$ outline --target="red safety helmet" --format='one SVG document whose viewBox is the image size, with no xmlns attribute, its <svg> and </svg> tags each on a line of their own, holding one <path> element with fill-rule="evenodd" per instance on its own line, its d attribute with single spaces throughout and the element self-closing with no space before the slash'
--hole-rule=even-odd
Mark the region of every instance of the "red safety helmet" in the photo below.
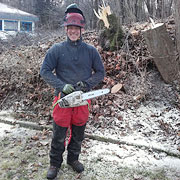
<svg viewBox="0 0 180 180">
<path fill-rule="evenodd" d="M 71 26 L 69 25 L 77 26 L 83 28 L 85 27 L 85 20 L 83 16 L 81 14 L 77 13 L 68 13 L 65 15 L 64 22 L 63 26 Z"/>
</svg>

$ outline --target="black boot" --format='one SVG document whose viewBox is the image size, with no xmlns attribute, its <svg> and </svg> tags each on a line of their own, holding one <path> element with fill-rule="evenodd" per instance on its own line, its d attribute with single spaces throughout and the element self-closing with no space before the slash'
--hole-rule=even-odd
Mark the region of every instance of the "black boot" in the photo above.
<svg viewBox="0 0 180 180">
<path fill-rule="evenodd" d="M 47 173 L 47 179 L 52 179 L 56 178 L 57 175 L 59 171 L 59 168 L 58 168 L 54 166 L 50 166 L 50 167 Z"/>
<path fill-rule="evenodd" d="M 73 169 L 75 171 L 78 173 L 80 173 L 84 171 L 84 167 L 82 163 L 81 163 L 77 160 L 76 160 L 72 162 L 67 161 L 67 165 L 68 163 Z"/>
</svg>

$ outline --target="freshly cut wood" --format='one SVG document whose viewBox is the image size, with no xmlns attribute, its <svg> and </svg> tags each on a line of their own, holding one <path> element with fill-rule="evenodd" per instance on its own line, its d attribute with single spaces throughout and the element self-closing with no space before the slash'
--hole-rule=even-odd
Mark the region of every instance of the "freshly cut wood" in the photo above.
<svg viewBox="0 0 180 180">
<path fill-rule="evenodd" d="M 162 77 L 166 83 L 171 83 L 179 78 L 179 65 L 177 60 L 176 59 L 177 52 L 174 44 L 167 31 L 166 32 L 166 27 L 164 23 L 160 23 L 147 30 L 143 31 L 143 34 L 147 45 L 152 57 L 153 57 L 155 63 Z"/>
<path fill-rule="evenodd" d="M 117 93 L 123 86 L 123 85 L 119 83 L 119 84 L 114 85 L 111 90 L 111 93 Z"/>
</svg>

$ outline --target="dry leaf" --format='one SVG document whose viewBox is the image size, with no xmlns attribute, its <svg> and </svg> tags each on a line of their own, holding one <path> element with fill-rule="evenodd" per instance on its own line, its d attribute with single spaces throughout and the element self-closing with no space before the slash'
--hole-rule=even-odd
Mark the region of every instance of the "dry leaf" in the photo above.
<svg viewBox="0 0 180 180">
<path fill-rule="evenodd" d="M 35 135 L 36 136 L 32 136 L 31 139 L 36 141 L 39 140 L 39 137 Z"/>
<path fill-rule="evenodd" d="M 131 32 L 132 36 L 138 36 L 139 34 L 140 33 L 136 30 L 132 30 Z"/>
<path fill-rule="evenodd" d="M 138 95 L 133 97 L 134 100 L 136 101 L 140 100 L 145 96 L 141 94 Z"/>
<path fill-rule="evenodd" d="M 117 93 L 123 86 L 123 85 L 119 83 L 119 84 L 114 85 L 111 90 L 111 93 Z"/>
<path fill-rule="evenodd" d="M 107 53 L 106 54 L 110 56 L 112 56 L 113 53 L 111 51 L 107 51 Z"/>
<path fill-rule="evenodd" d="M 40 141 L 40 144 L 44 146 L 46 146 L 50 143 L 47 141 Z"/>
<path fill-rule="evenodd" d="M 27 71 L 26 69 L 27 73 L 32 75 L 33 73 L 31 69 L 27 69 Z"/>
</svg>

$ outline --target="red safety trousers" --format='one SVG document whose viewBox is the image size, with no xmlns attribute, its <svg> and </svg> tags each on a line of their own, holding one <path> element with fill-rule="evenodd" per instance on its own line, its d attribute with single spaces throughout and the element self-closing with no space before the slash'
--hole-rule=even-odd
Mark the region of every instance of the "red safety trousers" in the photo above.
<svg viewBox="0 0 180 180">
<path fill-rule="evenodd" d="M 77 107 L 67 108 L 60 108 L 58 104 L 54 107 L 53 112 L 53 118 L 56 124 L 62 127 L 68 127 L 72 124 L 78 126 L 83 126 L 87 121 L 89 116 L 89 112 L 88 105 L 81 106 Z M 56 96 L 54 100 L 53 104 L 55 104 L 59 98 Z M 90 104 L 90 100 L 88 100 L 89 106 Z"/>
<path fill-rule="evenodd" d="M 50 157 L 50 164 L 59 168 L 60 168 L 61 165 L 63 161 L 63 156 L 62 156 L 65 150 L 66 145 L 65 142 L 68 130 L 69 128 L 70 132 L 70 135 L 67 148 L 68 152 L 67 159 L 67 161 L 72 162 L 76 160 L 78 160 L 80 152 L 81 152 L 81 145 L 84 138 L 84 133 L 86 125 L 89 115 L 89 110 L 88 105 L 70 108 L 60 108 L 58 104 L 54 107 L 53 112 L 53 117 L 54 121 L 53 126 L 53 135 L 51 144 Z M 55 104 L 59 98 L 60 97 L 55 97 L 53 104 Z M 89 105 L 90 107 L 90 100 L 88 100 Z"/>
</svg>

